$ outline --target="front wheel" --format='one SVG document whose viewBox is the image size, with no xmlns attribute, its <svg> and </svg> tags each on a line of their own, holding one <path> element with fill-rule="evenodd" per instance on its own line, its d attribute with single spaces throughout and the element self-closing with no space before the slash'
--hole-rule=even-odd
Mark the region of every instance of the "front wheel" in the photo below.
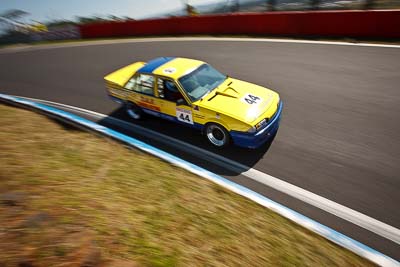
<svg viewBox="0 0 400 267">
<path fill-rule="evenodd" d="M 126 111 L 127 113 L 132 119 L 137 120 L 141 119 L 143 115 L 141 108 L 135 104 L 130 102 L 129 102 L 125 104 Z"/>
<path fill-rule="evenodd" d="M 225 147 L 229 144 L 230 140 L 230 136 L 226 129 L 222 126 L 214 123 L 210 123 L 206 125 L 205 132 L 207 138 L 210 143 L 215 146 L 220 148 Z"/>
</svg>

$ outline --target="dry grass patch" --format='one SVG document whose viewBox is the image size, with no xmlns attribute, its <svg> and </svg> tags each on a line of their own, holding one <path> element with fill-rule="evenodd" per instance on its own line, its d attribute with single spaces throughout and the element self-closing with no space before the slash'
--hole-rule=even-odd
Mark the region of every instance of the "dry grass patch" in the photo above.
<svg viewBox="0 0 400 267">
<path fill-rule="evenodd" d="M 15 266 L 24 262 L 37 266 L 269 266 L 369 266 L 369 262 L 272 212 L 217 185 L 137 150 L 130 150 L 115 142 L 76 130 L 66 129 L 61 125 L 40 115 L 28 111 L 0 105 L 0 201 L 0 266 Z"/>
</svg>

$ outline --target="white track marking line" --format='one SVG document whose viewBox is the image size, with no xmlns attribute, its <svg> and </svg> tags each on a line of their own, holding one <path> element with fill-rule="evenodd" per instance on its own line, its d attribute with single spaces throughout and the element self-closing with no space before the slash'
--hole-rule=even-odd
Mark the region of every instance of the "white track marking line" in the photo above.
<svg viewBox="0 0 400 267">
<path fill-rule="evenodd" d="M 338 41 L 324 41 L 302 40 L 285 39 L 263 38 L 254 38 L 214 37 L 167 37 L 163 38 L 144 38 L 124 39 L 89 41 L 84 41 L 73 43 L 50 44 L 36 45 L 26 45 L 14 47 L 11 47 L 0 49 L 0 54 L 21 52 L 26 51 L 30 51 L 59 48 L 78 47 L 86 46 L 105 45 L 129 43 L 163 42 L 197 41 L 211 41 L 250 42 L 258 42 L 281 43 L 307 44 L 330 45 L 348 46 L 369 47 L 392 48 L 400 48 L 400 45 L 392 44 L 363 43 L 357 43 Z"/>
<path fill-rule="evenodd" d="M 173 138 L 125 121 L 110 117 L 115 120 L 130 126 L 130 127 L 139 129 L 155 136 L 161 137 L 160 141 L 164 140 L 170 143 L 179 144 L 180 148 L 185 151 L 209 161 L 211 157 L 218 160 L 216 163 L 221 166 L 235 171 L 244 170 L 241 174 L 249 178 L 304 202 L 334 215 L 370 231 L 394 242 L 400 245 L 400 230 L 392 226 L 354 210 L 330 200 L 316 194 L 272 176 L 264 173 L 214 153 Z M 20 97 L 47 104 L 58 106 L 103 118 L 108 117 L 107 115 L 84 109 L 54 102 L 24 97 Z"/>
<path fill-rule="evenodd" d="M 359 226 L 394 242 L 400 245 L 400 230 L 394 227 L 342 205 L 311 192 L 267 174 L 266 174 L 252 168 L 242 174 L 252 179 L 286 194 L 325 211 Z"/>
</svg>

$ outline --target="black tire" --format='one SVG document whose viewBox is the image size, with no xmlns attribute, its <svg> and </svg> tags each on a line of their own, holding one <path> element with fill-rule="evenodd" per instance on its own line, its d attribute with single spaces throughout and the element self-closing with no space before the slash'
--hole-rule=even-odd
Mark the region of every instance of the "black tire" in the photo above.
<svg viewBox="0 0 400 267">
<path fill-rule="evenodd" d="M 206 124 L 204 132 L 208 141 L 214 146 L 218 148 L 220 148 L 225 147 L 229 145 L 231 139 L 229 134 L 227 130 L 222 126 L 218 124 L 214 123 L 209 123 L 207 124 Z"/>
<path fill-rule="evenodd" d="M 127 102 L 125 105 L 125 108 L 127 113 L 129 117 L 135 120 L 141 120 L 139 119 L 143 118 L 143 112 L 141 108 L 135 104 L 131 102 Z"/>
</svg>

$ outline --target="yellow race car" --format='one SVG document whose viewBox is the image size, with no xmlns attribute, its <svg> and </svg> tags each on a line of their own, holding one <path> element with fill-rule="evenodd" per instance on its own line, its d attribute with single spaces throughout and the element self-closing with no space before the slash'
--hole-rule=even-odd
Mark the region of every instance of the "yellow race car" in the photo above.
<svg viewBox="0 0 400 267">
<path fill-rule="evenodd" d="M 231 142 L 238 146 L 249 148 L 257 148 L 269 140 L 278 130 L 282 109 L 282 101 L 277 93 L 269 89 L 224 75 L 205 62 L 198 60 L 174 57 L 160 57 L 147 62 L 137 62 L 117 70 L 104 77 L 109 95 L 113 100 L 125 106 L 128 114 L 134 119 L 140 119 L 144 113 L 156 116 L 201 130 L 211 144 L 217 147 L 225 147 Z"/>
</svg>

